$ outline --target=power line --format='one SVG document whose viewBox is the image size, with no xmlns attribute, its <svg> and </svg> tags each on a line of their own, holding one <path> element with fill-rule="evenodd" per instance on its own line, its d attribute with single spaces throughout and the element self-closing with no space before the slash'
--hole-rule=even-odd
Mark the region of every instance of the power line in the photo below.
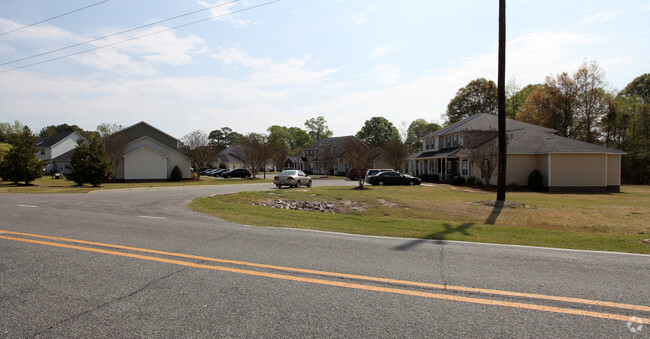
<svg viewBox="0 0 650 339">
<path fill-rule="evenodd" d="M 103 46 L 99 46 L 94 48 L 49 59 L 25 65 L 1 71 L 0 70 L 0 74 L 45 63 L 85 53 L 120 44 L 142 38 L 161 33 L 163 32 L 180 28 L 222 17 L 246 11 L 265 6 L 282 1 L 283 0 L 274 0 L 261 4 L 223 14 L 213 16 L 181 25 L 176 26 L 158 31 L 146 34 L 121 41 L 109 44 Z"/>
<path fill-rule="evenodd" d="M 55 16 L 38 22 L 27 25 L 8 31 L 1 33 L 0 32 L 0 36 L 1 36 L 21 30 L 30 27 L 49 21 L 68 15 L 77 12 L 84 10 L 109 1 L 110 0 L 104 0 L 85 7 L 80 8 L 72 11 Z"/>
<path fill-rule="evenodd" d="M 18 59 L 0 64 L 0 66 L 4 66 L 22 61 L 31 59 L 45 55 L 61 51 L 94 42 L 118 35 L 130 32 L 144 28 L 190 15 L 207 10 L 218 7 L 233 3 L 240 0 L 233 0 L 231 1 L 208 7 L 198 10 L 176 16 L 147 24 L 108 35 L 78 43 L 64 47 Z"/>
</svg>

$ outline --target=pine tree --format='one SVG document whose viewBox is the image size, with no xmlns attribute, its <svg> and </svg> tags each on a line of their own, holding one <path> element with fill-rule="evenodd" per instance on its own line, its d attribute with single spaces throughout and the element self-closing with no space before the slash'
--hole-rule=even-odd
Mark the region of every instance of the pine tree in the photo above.
<svg viewBox="0 0 650 339">
<path fill-rule="evenodd" d="M 110 179 L 112 172 L 112 167 L 110 162 L 105 157 L 103 144 L 98 137 L 92 136 L 89 142 L 79 139 L 73 155 L 71 159 L 71 166 L 72 172 L 69 176 L 77 185 L 82 185 L 86 182 L 96 187 L 106 182 Z"/>
<path fill-rule="evenodd" d="M 36 154 L 38 150 L 35 146 L 37 138 L 26 125 L 21 132 L 9 135 L 9 143 L 13 146 L 0 162 L 0 177 L 16 184 L 23 181 L 27 185 L 31 182 L 43 176 L 43 169 L 45 162 L 37 158 Z"/>
</svg>

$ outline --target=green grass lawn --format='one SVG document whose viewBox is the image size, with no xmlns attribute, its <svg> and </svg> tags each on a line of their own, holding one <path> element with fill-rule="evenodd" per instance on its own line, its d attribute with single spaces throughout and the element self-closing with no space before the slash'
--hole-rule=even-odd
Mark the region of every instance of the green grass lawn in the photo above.
<svg viewBox="0 0 650 339">
<path fill-rule="evenodd" d="M 210 214 L 229 221 L 249 225 L 311 229 L 360 234 L 428 239 L 453 240 L 579 249 L 614 251 L 650 254 L 650 245 L 643 244 L 641 240 L 650 238 L 650 186 L 624 186 L 621 193 L 603 194 L 555 194 L 524 192 L 508 192 L 506 201 L 520 203 L 516 206 L 497 209 L 487 203 L 495 199 L 495 193 L 463 187 L 444 185 L 414 187 L 380 187 L 372 186 L 367 190 L 357 190 L 346 187 L 328 187 L 305 189 L 286 189 L 263 192 L 249 192 L 195 199 L 190 205 L 194 210 Z M 361 210 L 349 209 L 341 214 L 287 210 L 251 205 L 255 202 L 273 201 L 277 199 L 325 201 L 330 202 L 348 202 L 348 206 L 363 206 Z"/>
<path fill-rule="evenodd" d="M 202 176 L 199 181 L 193 180 L 188 180 L 177 182 L 154 182 L 132 183 L 105 183 L 98 187 L 93 187 L 88 184 L 82 186 L 78 186 L 72 181 L 65 179 L 53 179 L 49 176 L 38 179 L 27 186 L 23 185 L 17 185 L 7 182 L 0 182 L 0 193 L 85 193 L 98 190 L 123 189 L 148 188 L 161 187 L 190 186 L 237 184 L 272 182 L 274 176 L 267 174 L 267 179 L 259 179 L 264 177 L 260 173 L 257 179 L 243 179 L 239 178 L 225 179 Z"/>
</svg>

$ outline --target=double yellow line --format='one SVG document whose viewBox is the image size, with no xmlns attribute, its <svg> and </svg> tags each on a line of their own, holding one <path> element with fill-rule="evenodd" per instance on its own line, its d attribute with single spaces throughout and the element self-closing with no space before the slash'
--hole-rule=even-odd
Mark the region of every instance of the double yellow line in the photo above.
<svg viewBox="0 0 650 339">
<path fill-rule="evenodd" d="M 405 295 L 444 300 L 515 308 L 572 315 L 576 315 L 620 321 L 630 321 L 631 315 L 626 315 L 589 311 L 573 308 L 567 308 L 479 298 L 459 296 L 370 285 L 296 276 L 219 266 L 195 263 L 184 261 L 91 247 L 81 246 L 69 244 L 80 244 L 181 258 L 266 269 L 363 281 L 433 289 L 447 290 L 471 293 L 524 298 L 623 309 L 641 312 L 650 312 L 650 307 L 646 306 L 608 302 L 603 301 L 508 291 L 444 285 L 341 273 L 286 267 L 184 254 L 73 239 L 0 230 L 0 239 L 58 247 L 132 258 L 197 268 L 215 270 L 247 275 L 340 287 L 370 291 Z M 650 324 L 650 318 L 644 318 L 636 316 L 635 323 Z M 55 240 L 60 242 L 45 241 L 37 239 Z"/>
</svg>

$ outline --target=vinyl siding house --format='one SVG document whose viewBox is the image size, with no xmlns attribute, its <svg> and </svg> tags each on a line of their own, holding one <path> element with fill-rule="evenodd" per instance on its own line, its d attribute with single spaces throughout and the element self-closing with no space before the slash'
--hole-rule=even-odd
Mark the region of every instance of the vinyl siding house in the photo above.
<svg viewBox="0 0 650 339">
<path fill-rule="evenodd" d="M 235 145 L 234 146 L 230 146 L 218 153 L 217 157 L 211 164 L 212 168 L 224 168 L 228 170 L 236 169 L 245 167 L 244 162 L 235 155 L 236 151 L 236 147 L 239 147 Z"/>
<path fill-rule="evenodd" d="M 544 177 L 544 185 L 550 192 L 575 191 L 591 191 L 595 192 L 612 191 L 619 191 L 621 182 L 621 159 L 625 152 L 556 135 L 554 130 L 509 119 L 506 119 L 506 132 L 508 139 L 507 153 L 506 184 L 515 183 L 526 187 L 529 174 L 536 169 L 540 170 Z M 438 174 L 443 181 L 455 176 L 482 178 L 481 168 L 490 157 L 485 155 L 482 160 L 469 146 L 471 139 L 475 144 L 496 143 L 498 122 L 495 114 L 477 114 L 423 137 L 423 150 L 408 157 L 405 162 L 406 172 L 414 175 L 427 174 Z M 496 169 L 490 179 L 490 184 L 496 185 L 498 173 Z M 482 139 L 477 143 L 477 135 L 482 135 Z"/>
<path fill-rule="evenodd" d="M 82 135 L 75 131 L 76 132 L 68 132 L 58 133 L 48 137 L 42 137 L 38 138 L 35 145 L 38 149 L 36 155 L 38 159 L 46 161 L 47 165 L 44 169 L 45 173 L 50 173 L 59 172 L 65 174 L 71 173 L 70 172 L 69 168 L 72 155 L 79 139 L 86 140 Z"/>
<path fill-rule="evenodd" d="M 335 137 L 318 140 L 307 147 L 303 149 L 303 155 L 299 159 L 296 166 L 303 166 L 302 170 L 309 173 L 318 174 L 327 174 L 328 170 L 334 174 L 341 173 L 346 173 L 350 168 L 350 164 L 345 158 L 347 148 L 350 143 L 360 143 L 366 145 L 354 136 L 344 136 L 342 137 Z M 384 151 L 378 148 L 372 149 L 368 146 L 368 151 L 372 153 L 372 163 L 371 168 L 387 168 L 391 166 L 383 158 Z"/>
<path fill-rule="evenodd" d="M 126 136 L 127 144 L 123 157 L 117 168 L 116 179 L 126 181 L 164 181 L 170 179 L 172 170 L 176 165 L 180 168 L 184 179 L 189 179 L 191 176 L 191 167 L 189 157 L 182 152 L 179 140 L 144 122 L 141 122 L 124 129 L 117 133 L 122 133 Z"/>
</svg>

